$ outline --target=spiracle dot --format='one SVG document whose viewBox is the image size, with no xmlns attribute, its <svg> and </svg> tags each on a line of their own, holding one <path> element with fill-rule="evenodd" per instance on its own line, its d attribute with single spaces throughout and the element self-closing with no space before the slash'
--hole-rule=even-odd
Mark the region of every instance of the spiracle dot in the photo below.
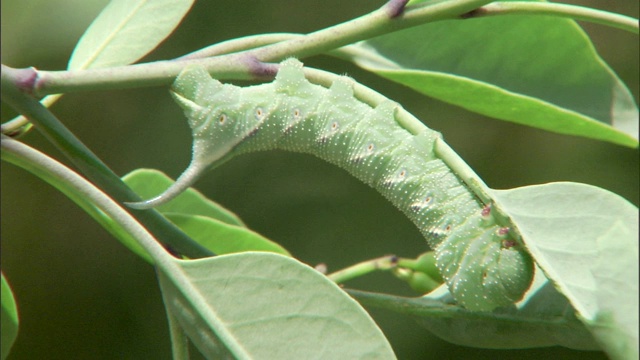
<svg viewBox="0 0 640 360">
<path fill-rule="evenodd" d="M 502 248 L 509 249 L 515 246 L 516 246 L 517 242 L 516 244 L 515 240 L 510 239 L 506 239 L 502 241 Z"/>
<path fill-rule="evenodd" d="M 491 214 L 491 206 L 490 204 L 486 204 L 488 205 L 484 206 L 481 212 L 481 216 L 486 218 L 487 217 Z"/>
<path fill-rule="evenodd" d="M 218 119 L 218 120 L 220 124 L 224 124 L 227 121 L 228 117 L 226 114 L 221 114 Z"/>
<path fill-rule="evenodd" d="M 263 118 L 264 114 L 264 112 L 262 108 L 258 107 L 255 111 L 256 118 L 260 120 Z"/>
</svg>

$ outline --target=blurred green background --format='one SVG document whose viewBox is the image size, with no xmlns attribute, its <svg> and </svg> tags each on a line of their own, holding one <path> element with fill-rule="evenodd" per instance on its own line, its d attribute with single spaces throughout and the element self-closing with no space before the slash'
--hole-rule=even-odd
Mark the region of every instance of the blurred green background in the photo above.
<svg viewBox="0 0 640 360">
<path fill-rule="evenodd" d="M 13 165 L 2 163 L 2 270 L 8 278 L 19 303 L 22 328 L 10 359 L 170 359 L 170 348 L 167 325 L 154 271 L 111 237 L 72 202 L 45 183 Z M 271 152 L 243 156 L 206 175 L 195 187 L 238 214 L 253 229 L 282 244 L 299 259 L 309 264 L 326 263 L 331 271 L 370 258 L 392 253 L 412 258 L 427 248 L 416 228 L 385 199 L 341 170 L 307 155 Z M 577 181 L 606 188 L 638 204 L 638 151 L 585 139 L 562 136 L 489 119 L 430 99 L 366 73 L 350 64 L 326 56 L 304 60 L 308 65 L 350 75 L 398 101 L 430 127 L 442 132 L 446 140 L 492 188 L 508 188 L 553 181 Z M 121 176 L 139 167 L 157 168 L 174 177 L 186 167 L 190 156 L 190 133 L 179 108 L 170 99 L 165 88 L 69 94 L 51 109 L 76 135 Z M 198 1 L 175 34 L 142 62 L 172 58 L 222 40 L 267 32 L 310 32 L 364 14 L 382 5 L 383 1 L 360 0 L 248 1 L 203 1 Z M 76 41 L 108 1 L 66 0 L 2 1 L 2 63 L 14 67 L 34 66 L 46 70 L 64 70 Z M 457 347 L 437 339 L 408 317 L 374 309 L 370 311 L 390 340 L 399 358 L 520 359 L 547 357 L 569 359 L 604 359 L 603 353 L 574 351 L 562 348 L 504 351 Z M 633 34 L 584 23 L 600 53 L 638 97 L 638 38 Z M 355 288 L 409 295 L 416 295 L 387 274 L 378 274 L 347 284 Z M 638 1 L 572 1 L 578 3 L 638 17 Z M 36 130 L 23 140 L 68 163 Z M 2 121 L 10 119 L 15 114 L 3 104 Z"/>
</svg>

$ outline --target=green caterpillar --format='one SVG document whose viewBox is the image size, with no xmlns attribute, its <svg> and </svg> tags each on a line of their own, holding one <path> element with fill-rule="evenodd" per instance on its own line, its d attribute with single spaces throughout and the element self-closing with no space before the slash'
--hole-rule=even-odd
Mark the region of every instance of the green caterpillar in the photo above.
<svg viewBox="0 0 640 360">
<path fill-rule="evenodd" d="M 533 261 L 524 248 L 518 235 L 506 220 L 497 215 L 435 154 L 434 145 L 440 134 L 425 127 L 421 133 L 413 135 L 398 124 L 394 117 L 398 104 L 389 100 L 373 108 L 355 98 L 351 79 L 342 76 L 328 89 L 311 83 L 304 77 L 301 61 L 290 59 L 281 63 L 275 82 L 242 88 L 216 81 L 201 67 L 188 67 L 177 78 L 172 88 L 173 96 L 185 112 L 193 132 L 193 156 L 190 165 L 172 186 L 161 195 L 143 202 L 127 204 L 133 208 L 146 209 L 167 202 L 193 184 L 205 170 L 215 167 L 240 154 L 276 148 L 312 154 L 344 168 L 356 177 L 379 191 L 408 216 L 419 228 L 431 248 L 436 251 L 437 265 L 455 300 L 469 310 L 487 311 L 519 301 L 533 279 Z"/>
</svg>

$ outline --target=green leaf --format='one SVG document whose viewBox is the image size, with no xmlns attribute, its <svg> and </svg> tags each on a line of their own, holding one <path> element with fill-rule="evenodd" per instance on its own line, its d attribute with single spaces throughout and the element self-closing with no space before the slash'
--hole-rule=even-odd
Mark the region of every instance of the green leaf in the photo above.
<svg viewBox="0 0 640 360">
<path fill-rule="evenodd" d="M 112 0 L 108 4 L 81 37 L 70 58 L 67 68 L 71 70 L 112 67 L 130 64 L 138 60 L 151 51 L 165 39 L 175 29 L 191 7 L 195 0 Z M 47 95 L 41 102 L 47 107 L 53 105 L 63 94 Z"/>
<path fill-rule="evenodd" d="M 616 358 L 637 357 L 638 353 L 638 220 L 638 208 L 619 196 L 603 189 L 588 185 L 573 183 L 552 183 L 543 185 L 530 186 L 509 190 L 493 190 L 498 206 L 511 216 L 523 236 L 527 248 L 546 275 L 568 299 L 611 357 Z"/>
<path fill-rule="evenodd" d="M 265 251 L 277 253 L 282 255 L 291 256 L 286 250 L 276 243 L 247 228 L 228 224 L 212 218 L 203 216 L 166 213 L 167 218 L 193 239 L 218 255 L 247 251 Z"/>
<path fill-rule="evenodd" d="M 592 329 L 612 358 L 619 359 L 638 358 L 638 329 L 639 325 L 638 310 L 638 272 L 638 250 L 637 243 L 629 243 L 628 240 L 633 239 L 634 235 L 629 233 L 630 229 L 618 221 L 607 234 L 596 239 L 598 252 L 602 255 L 598 257 L 595 267 L 594 276 L 596 280 L 598 291 L 596 295 L 599 306 L 605 310 L 598 313 L 594 322 L 590 323 Z M 619 303 L 621 291 L 628 291 L 625 295 L 625 301 Z M 628 256 L 620 257 L 619 254 L 630 252 Z M 616 308 L 615 312 L 609 310 Z"/>
<path fill-rule="evenodd" d="M 419 322 L 436 335 L 450 342 L 462 345 L 486 348 L 521 348 L 544 347 L 556 345 L 579 350 L 600 350 L 588 328 L 575 316 L 575 312 L 565 296 L 556 290 L 540 270 L 536 267 L 536 275 L 532 286 L 521 301 L 510 307 L 497 309 L 486 319 L 480 318 L 473 315 L 448 318 L 424 318 Z M 447 288 L 443 286 L 440 290 L 427 295 L 425 299 L 437 299 L 447 302 L 454 301 Z M 459 329 L 462 325 L 467 330 L 461 333 Z"/>
<path fill-rule="evenodd" d="M 93 185 L 69 180 L 78 174 L 46 155 L 19 142 L 3 137 L 2 160 L 20 167 L 30 172 L 57 189 L 75 203 L 124 245 L 147 262 L 152 263 L 152 259 L 123 226 L 121 219 L 114 219 L 99 208 L 92 198 L 107 195 Z"/>
<path fill-rule="evenodd" d="M 599 350 L 591 334 L 580 320 L 575 317 L 571 307 L 566 298 L 554 289 L 543 275 L 538 272 L 532 287 L 523 300 L 514 306 L 499 308 L 491 312 L 473 312 L 456 305 L 445 284 L 424 297 L 418 298 L 410 298 L 348 290 L 362 305 L 383 308 L 410 316 L 435 335 L 450 343 L 471 347 L 497 349 L 519 349 L 539 347 L 560 346 L 582 350 Z"/>
<path fill-rule="evenodd" d="M 162 213 L 172 213 L 188 215 L 199 215 L 215 219 L 231 225 L 245 226 L 238 216 L 220 205 L 208 199 L 199 192 L 194 189 L 190 188 L 170 202 L 164 205 L 158 206 L 156 209 Z M 123 181 L 135 192 L 143 199 L 151 198 L 161 193 L 175 182 L 163 173 L 159 171 L 151 169 L 137 169 L 128 174 L 123 177 Z"/>
<path fill-rule="evenodd" d="M 378 37 L 348 48 L 356 64 L 377 74 L 410 87 L 421 93 L 487 116 L 560 133 L 597 139 L 631 147 L 638 147 L 638 109 L 628 89 L 598 55 L 588 37 L 574 21 L 554 17 L 536 16 L 499 16 L 488 18 L 437 22 Z"/>
<path fill-rule="evenodd" d="M 138 60 L 152 50 L 174 30 L 193 4 L 193 0 L 112 0 L 88 28 L 79 41 L 69 61 L 68 69 L 72 70 L 92 68 L 104 68 L 130 64 Z"/>
<path fill-rule="evenodd" d="M 290 256 L 289 252 L 276 243 L 245 227 L 244 223 L 235 214 L 207 198 L 196 190 L 190 188 L 170 202 L 155 208 L 193 239 L 218 255 L 247 251 L 268 251 Z M 123 181 L 134 191 L 143 198 L 152 198 L 166 189 L 175 182 L 160 171 L 149 169 L 138 169 L 124 176 Z M 148 257 L 133 239 L 123 234 L 120 238 L 136 253 L 149 261 Z"/>
<path fill-rule="evenodd" d="M 187 261 L 172 259 L 167 269 L 175 265 L 180 270 L 159 272 L 160 282 L 166 306 L 192 341 L 207 358 L 268 359 L 307 359 L 311 358 L 336 359 L 394 359 L 391 347 L 377 326 L 360 305 L 324 276 L 313 269 L 291 258 L 271 253 L 241 253 Z"/>
<path fill-rule="evenodd" d="M 11 289 L 3 273 L 1 274 L 1 300 L 2 304 L 1 323 L 1 355 L 3 360 L 6 359 L 9 354 L 10 350 L 18 335 L 19 324 L 19 320 L 17 306 Z"/>
</svg>

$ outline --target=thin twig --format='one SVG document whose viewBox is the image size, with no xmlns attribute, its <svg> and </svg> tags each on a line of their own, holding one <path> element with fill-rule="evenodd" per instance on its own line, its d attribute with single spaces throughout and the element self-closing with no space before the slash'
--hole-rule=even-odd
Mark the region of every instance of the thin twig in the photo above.
<svg viewBox="0 0 640 360">
<path fill-rule="evenodd" d="M 467 14 L 467 18 L 473 18 L 490 16 L 509 15 L 540 15 L 562 17 L 591 22 L 616 28 L 637 34 L 639 33 L 639 25 L 638 20 L 628 16 L 613 13 L 601 10 L 574 5 L 542 2 L 514 1 L 512 2 L 496 2 L 481 7 Z"/>
</svg>

